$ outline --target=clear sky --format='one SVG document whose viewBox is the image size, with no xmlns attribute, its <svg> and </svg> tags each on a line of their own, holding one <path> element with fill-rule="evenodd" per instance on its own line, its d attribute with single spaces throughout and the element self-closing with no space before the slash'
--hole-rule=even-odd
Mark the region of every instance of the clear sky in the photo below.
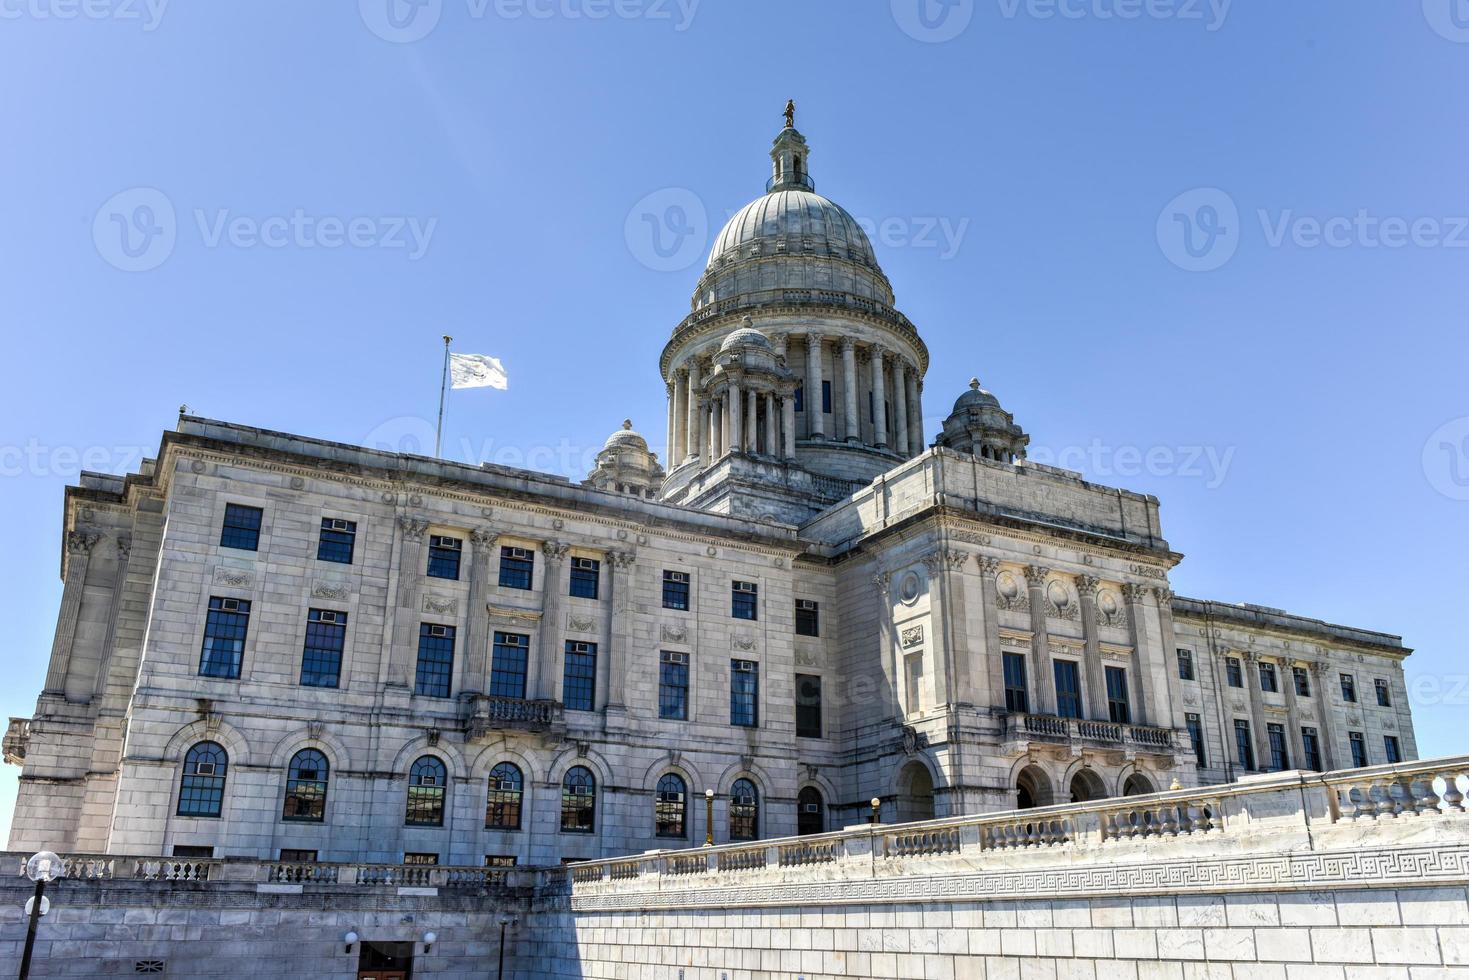
<svg viewBox="0 0 1469 980">
<path fill-rule="evenodd" d="M 349 442 L 409 444 L 431 430 L 444 332 L 459 350 L 501 356 L 512 387 L 451 395 L 446 454 L 584 475 L 591 455 L 626 416 L 661 446 L 666 414 L 656 358 L 688 301 L 712 236 L 729 212 L 761 193 L 785 99 L 796 98 L 818 188 L 868 223 L 899 300 L 933 352 L 923 402 L 928 435 L 977 374 L 1033 436 L 1034 455 L 1161 499 L 1180 594 L 1260 604 L 1405 635 L 1422 754 L 1465 752 L 1464 567 L 1469 461 L 1465 284 L 1469 284 L 1469 3 L 1464 0 L 654 0 L 251 0 L 0 0 L 1 290 L 7 378 L 0 390 L 0 633 L 6 641 L 0 712 L 29 717 L 43 680 L 58 606 L 62 491 L 82 467 L 120 472 L 154 451 L 182 403 L 197 414 Z M 8 825 L 16 768 L 0 776 L 0 821 Z"/>
</svg>

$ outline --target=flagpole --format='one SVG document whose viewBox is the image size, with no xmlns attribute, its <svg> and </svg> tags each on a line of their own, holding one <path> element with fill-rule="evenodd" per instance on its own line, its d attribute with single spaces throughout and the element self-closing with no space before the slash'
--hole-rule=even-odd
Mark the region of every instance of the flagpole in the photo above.
<svg viewBox="0 0 1469 980">
<path fill-rule="evenodd" d="M 446 393 L 450 358 L 450 345 L 453 338 L 448 335 L 444 335 L 444 358 L 441 379 L 441 389 L 435 447 L 435 457 L 439 458 L 441 454 L 441 445 Z"/>
</svg>

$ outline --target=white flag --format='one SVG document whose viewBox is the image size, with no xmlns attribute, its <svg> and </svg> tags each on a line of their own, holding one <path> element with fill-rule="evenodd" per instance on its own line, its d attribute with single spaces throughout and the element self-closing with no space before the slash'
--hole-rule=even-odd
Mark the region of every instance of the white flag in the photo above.
<svg viewBox="0 0 1469 980">
<path fill-rule="evenodd" d="M 453 389 L 490 387 L 500 390 L 508 390 L 508 377 L 499 359 L 484 355 L 452 353 L 450 357 L 450 369 Z"/>
</svg>

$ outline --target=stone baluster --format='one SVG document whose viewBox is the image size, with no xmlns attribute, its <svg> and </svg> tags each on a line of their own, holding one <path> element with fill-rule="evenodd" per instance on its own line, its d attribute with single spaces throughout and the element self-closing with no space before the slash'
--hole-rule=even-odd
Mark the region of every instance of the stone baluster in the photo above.
<svg viewBox="0 0 1469 980">
<path fill-rule="evenodd" d="M 700 396 L 700 366 L 696 357 L 689 360 L 684 383 L 687 391 L 686 402 L 688 409 L 685 453 L 690 458 L 697 456 L 701 447 L 707 446 L 702 427 L 704 421 L 705 403 Z"/>
<path fill-rule="evenodd" d="M 563 654 L 563 630 L 561 622 L 561 596 L 567 581 L 564 574 L 566 557 L 569 551 L 569 544 L 555 541 L 545 541 L 541 546 L 545 567 L 543 574 L 542 607 L 538 664 L 537 698 L 545 700 L 559 700 L 560 673 L 556 668 Z"/>
<path fill-rule="evenodd" d="M 825 439 L 825 423 L 823 407 L 823 388 L 822 339 L 820 334 L 813 331 L 806 335 L 807 350 L 806 379 L 804 395 L 804 405 L 808 438 L 817 439 Z"/>
<path fill-rule="evenodd" d="M 468 600 L 464 649 L 464 673 L 460 687 L 462 693 L 482 694 L 488 689 L 489 627 L 488 599 L 489 593 L 490 558 L 499 534 L 485 527 L 470 532 L 471 550 L 469 571 Z"/>
<path fill-rule="evenodd" d="M 893 360 L 893 383 L 892 388 L 895 419 L 894 424 L 897 451 L 902 458 L 906 459 L 910 457 L 910 437 L 908 415 L 908 390 L 906 365 L 901 357 L 895 356 Z"/>
<path fill-rule="evenodd" d="M 874 346 L 870 352 L 871 367 L 873 441 L 873 445 L 879 448 L 886 448 L 888 444 L 886 413 L 885 359 L 886 353 L 882 348 Z"/>
<path fill-rule="evenodd" d="M 64 694 L 67 676 L 74 645 L 79 616 L 92 549 L 102 536 L 100 531 L 88 528 L 78 528 L 67 533 L 65 575 L 61 604 L 43 694 Z"/>
<path fill-rule="evenodd" d="M 1043 566 L 1031 565 L 1025 567 L 1025 575 L 1028 587 L 1032 636 L 1031 647 L 1029 684 L 1031 689 L 1033 712 L 1041 714 L 1054 715 L 1057 709 L 1054 688 L 1054 674 L 1049 649 L 1045 587 L 1051 569 Z"/>
<path fill-rule="evenodd" d="M 844 411 L 844 438 L 849 443 L 861 443 L 858 415 L 856 353 L 855 342 L 851 337 L 843 337 L 840 348 L 842 359 L 844 387 L 843 393 Z"/>
<path fill-rule="evenodd" d="M 1078 578 L 1077 582 L 1084 639 L 1084 667 L 1087 690 L 1087 709 L 1090 717 L 1100 720 L 1107 720 L 1110 716 L 1105 680 L 1105 670 L 1102 662 L 1097 615 L 1097 594 L 1101 581 L 1095 576 L 1084 575 Z M 1135 672 L 1140 669 L 1140 659 L 1135 653 L 1133 667 Z M 1140 717 L 1143 707 L 1139 703 L 1135 710 Z"/>
</svg>

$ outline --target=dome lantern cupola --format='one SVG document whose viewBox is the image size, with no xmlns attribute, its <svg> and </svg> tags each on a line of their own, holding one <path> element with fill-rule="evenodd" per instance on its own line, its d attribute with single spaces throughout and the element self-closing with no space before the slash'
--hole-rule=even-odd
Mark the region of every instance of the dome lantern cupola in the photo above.
<svg viewBox="0 0 1469 980">
<path fill-rule="evenodd" d="M 815 191 L 815 185 L 809 175 L 809 147 L 804 137 L 794 126 L 795 104 L 791 100 L 786 107 L 786 126 L 776 137 L 771 153 L 773 164 L 773 175 L 767 185 L 767 192 L 782 190 L 798 190 Z"/>
<path fill-rule="evenodd" d="M 649 499 L 655 497 L 665 475 L 655 453 L 651 452 L 645 438 L 633 430 L 630 418 L 624 421 L 621 429 L 611 435 L 596 456 L 595 467 L 583 484 L 610 492 L 622 493 Z"/>
<path fill-rule="evenodd" d="M 978 378 L 970 380 L 970 389 L 956 400 L 953 410 L 944 423 L 937 445 L 997 462 L 1012 463 L 1025 457 L 1030 438 L 1014 421 L 1013 415 L 1003 409 L 995 395 L 981 387 Z"/>
</svg>

